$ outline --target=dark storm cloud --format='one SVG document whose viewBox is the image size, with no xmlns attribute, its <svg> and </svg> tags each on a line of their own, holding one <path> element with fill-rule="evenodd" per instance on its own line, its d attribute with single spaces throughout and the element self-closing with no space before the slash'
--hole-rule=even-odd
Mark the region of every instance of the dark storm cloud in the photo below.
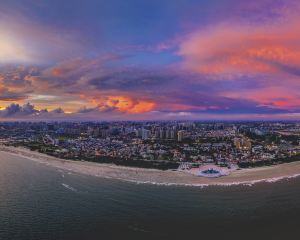
<svg viewBox="0 0 300 240">
<path fill-rule="evenodd" d="M 39 111 L 35 109 L 33 105 L 29 104 L 30 103 L 25 104 L 22 106 L 18 104 L 12 103 L 12 104 L 8 106 L 3 110 L 0 111 L 0 113 L 3 117 L 7 117 L 20 116 L 18 117 L 24 116 L 28 116 L 33 115 L 39 112 Z"/>
<path fill-rule="evenodd" d="M 16 103 L 12 103 L 4 109 L 0 111 L 0 117 L 7 118 L 25 119 L 32 118 L 38 118 L 45 119 L 49 118 L 50 119 L 54 118 L 55 119 L 56 117 L 64 115 L 64 111 L 60 108 L 49 111 L 45 109 L 40 110 L 36 109 L 34 105 L 29 103 L 22 105 Z"/>
<path fill-rule="evenodd" d="M 100 90 L 116 90 L 114 89 L 127 91 L 144 90 L 159 90 L 161 87 L 170 85 L 170 83 L 174 82 L 179 78 L 175 76 L 176 75 L 159 72 L 159 70 L 155 69 L 153 71 L 149 71 L 138 69 L 129 69 L 125 71 L 119 71 L 113 72 L 94 78 L 90 79 L 88 83 L 94 86 Z"/>
</svg>

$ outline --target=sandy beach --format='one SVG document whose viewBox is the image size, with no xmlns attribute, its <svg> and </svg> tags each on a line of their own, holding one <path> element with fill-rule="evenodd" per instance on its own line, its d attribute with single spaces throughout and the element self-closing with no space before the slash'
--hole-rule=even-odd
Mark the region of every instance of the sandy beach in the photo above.
<svg viewBox="0 0 300 240">
<path fill-rule="evenodd" d="M 269 167 L 263 167 L 248 169 L 237 170 L 231 173 L 230 175 L 217 178 L 208 178 L 195 176 L 185 172 L 173 171 L 167 171 L 117 166 L 110 164 L 102 164 L 89 162 L 66 160 L 60 159 L 23 148 L 0 146 L 0 150 L 3 158 L 7 154 L 12 154 L 60 169 L 82 174 L 105 178 L 116 179 L 130 182 L 154 184 L 165 185 L 207 186 L 212 185 L 224 185 L 224 186 L 241 184 L 250 185 L 261 182 L 275 182 L 281 180 L 300 176 L 300 161 L 298 162 L 287 163 Z"/>
</svg>

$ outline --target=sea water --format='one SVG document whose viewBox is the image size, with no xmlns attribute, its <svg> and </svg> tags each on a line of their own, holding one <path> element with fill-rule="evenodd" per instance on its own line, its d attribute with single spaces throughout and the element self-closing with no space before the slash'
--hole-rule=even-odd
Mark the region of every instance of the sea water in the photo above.
<svg viewBox="0 0 300 240">
<path fill-rule="evenodd" d="M 203 187 L 163 186 L 131 183 L 83 175 L 61 170 L 20 157 L 1 152 L 0 157 L 0 240 L 36 240 L 119 239 L 299 239 L 300 233 L 300 178 L 291 179 L 273 183 L 259 183 L 252 186 L 219 186 Z"/>
</svg>

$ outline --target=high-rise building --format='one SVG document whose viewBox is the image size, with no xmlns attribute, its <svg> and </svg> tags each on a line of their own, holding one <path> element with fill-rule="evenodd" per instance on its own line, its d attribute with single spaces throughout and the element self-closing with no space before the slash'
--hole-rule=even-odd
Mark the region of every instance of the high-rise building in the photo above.
<svg viewBox="0 0 300 240">
<path fill-rule="evenodd" d="M 170 130 L 168 128 L 165 132 L 166 139 L 170 139 Z"/>
<path fill-rule="evenodd" d="M 99 128 L 95 128 L 93 132 L 93 136 L 96 137 L 100 136 L 100 129 Z"/>
<path fill-rule="evenodd" d="M 171 139 L 175 139 L 175 132 L 176 131 L 172 130 L 170 132 L 170 137 Z"/>
<path fill-rule="evenodd" d="M 179 132 L 178 130 L 177 137 L 178 141 L 180 142 L 184 139 L 185 135 L 185 131 L 184 130 L 180 130 Z"/>
<path fill-rule="evenodd" d="M 159 138 L 160 132 L 157 130 L 155 130 L 154 135 L 157 140 Z"/>
<path fill-rule="evenodd" d="M 87 133 L 90 137 L 93 133 L 94 128 L 93 130 L 93 128 L 89 126 L 87 130 Z"/>
<path fill-rule="evenodd" d="M 164 139 L 165 136 L 164 131 L 163 129 L 160 129 L 160 139 Z"/>
<path fill-rule="evenodd" d="M 151 135 L 151 131 L 146 129 L 142 129 L 142 139 L 145 140 L 149 139 Z"/>
</svg>

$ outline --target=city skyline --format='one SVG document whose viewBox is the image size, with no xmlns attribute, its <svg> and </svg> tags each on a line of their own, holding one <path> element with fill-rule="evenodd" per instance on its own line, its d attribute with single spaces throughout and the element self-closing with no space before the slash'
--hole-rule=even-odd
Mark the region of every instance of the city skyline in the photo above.
<svg viewBox="0 0 300 240">
<path fill-rule="evenodd" d="M 197 1 L 144 1 L 132 0 L 124 2 L 119 0 L 107 1 L 88 0 L 83 3 L 77 0 L 71 2 L 26 0 L 22 1 L 14 0 L 0 3 L 0 120 L 114 120 L 294 120 L 300 120 L 300 97 L 299 93 L 300 81 L 300 32 L 296 25 L 300 20 L 298 14 L 300 4 L 292 0 L 286 1 L 256 0 L 249 3 L 237 0 L 209 1 L 205 0 Z"/>
</svg>

